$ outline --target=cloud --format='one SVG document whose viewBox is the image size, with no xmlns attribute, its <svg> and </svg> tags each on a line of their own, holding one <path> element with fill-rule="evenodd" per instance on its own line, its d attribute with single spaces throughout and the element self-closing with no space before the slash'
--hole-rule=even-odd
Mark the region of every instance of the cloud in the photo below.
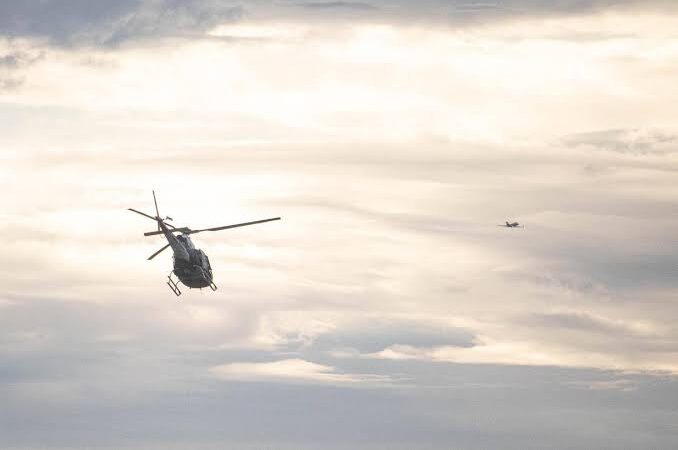
<svg viewBox="0 0 678 450">
<path fill-rule="evenodd" d="M 30 60 L 27 54 L 22 52 L 17 52 L 13 53 L 7 54 L 0 56 L 0 68 L 7 69 L 14 69 L 19 68 L 25 65 L 30 62 Z"/>
<path fill-rule="evenodd" d="M 634 392 L 637 388 L 637 383 L 635 380 L 624 378 L 610 380 L 594 381 L 587 382 L 583 381 L 573 382 L 569 384 L 573 387 L 587 389 L 596 391 L 617 390 L 624 392 Z"/>
<path fill-rule="evenodd" d="M 587 149 L 615 152 L 631 155 L 668 155 L 678 151 L 678 135 L 661 130 L 641 129 L 614 129 L 574 134 L 563 139 L 564 144 L 575 148 L 580 147 Z"/>
<path fill-rule="evenodd" d="M 176 0 L 166 0 L 162 2 L 145 4 L 122 24 L 116 27 L 103 42 L 108 45 L 113 45 L 127 41 L 142 38 L 173 37 L 180 37 L 200 35 L 218 25 L 239 20 L 242 16 L 244 11 L 241 6 L 233 6 L 229 3 L 218 0 L 204 1 L 194 0 L 190 1 Z"/>
<path fill-rule="evenodd" d="M 0 35 L 12 38 L 18 37 L 44 39 L 57 46 L 99 46 L 110 47 L 129 41 L 148 38 L 181 37 L 188 35 L 201 34 L 213 27 L 224 22 L 236 20 L 242 16 L 243 9 L 228 2 L 217 0 L 202 1 L 154 0 L 109 0 L 93 2 L 77 0 L 57 0 L 46 2 L 35 0 L 30 0 L 23 2 L 4 1 L 0 18 Z"/>
<path fill-rule="evenodd" d="M 135 9 L 139 2 L 132 0 L 91 2 L 74 0 L 59 0 L 46 2 L 34 0 L 23 2 L 4 1 L 2 5 L 3 12 L 0 16 L 0 32 L 9 38 L 24 37 L 48 38 L 57 43 L 65 43 L 73 41 L 77 36 L 96 30 L 101 30 L 110 27 L 118 21 L 123 20 Z"/>
<path fill-rule="evenodd" d="M 23 83 L 23 79 L 19 77 L 13 76 L 6 76 L 0 75 L 0 91 L 9 91 L 19 88 Z"/>
<path fill-rule="evenodd" d="M 538 17 L 553 18 L 571 17 L 605 11 L 629 10 L 652 11 L 673 10 L 676 4 L 663 0 L 559 0 L 555 1 L 537 0 L 473 1 L 465 0 L 425 0 L 414 3 L 403 0 L 388 1 L 376 0 L 368 3 L 358 2 L 297 2 L 292 4 L 303 8 L 312 18 L 330 21 L 359 21 L 374 20 L 381 23 L 398 24 L 424 23 L 430 25 L 440 25 L 460 27 L 481 25 L 516 19 Z M 286 17 L 295 16 L 284 8 L 275 9 L 277 13 Z"/>
<path fill-rule="evenodd" d="M 528 321 L 530 324 L 548 328 L 559 328 L 606 333 L 618 333 L 623 334 L 631 332 L 632 328 L 628 327 L 623 324 L 608 321 L 585 314 L 581 313 L 550 313 L 548 314 L 535 314 L 530 317 Z"/>
<path fill-rule="evenodd" d="M 10 91 L 19 87 L 23 84 L 26 70 L 32 65 L 37 62 L 44 56 L 44 52 L 34 50 L 24 43 L 16 43 L 0 39 L 0 91 Z"/>
<path fill-rule="evenodd" d="M 216 366 L 210 369 L 211 373 L 220 379 L 246 381 L 297 381 L 315 383 L 348 384 L 367 383 L 381 383 L 389 381 L 388 377 L 374 375 L 337 373 L 334 367 L 314 363 L 300 359 L 287 359 L 278 361 L 258 363 L 238 362 Z"/>
<path fill-rule="evenodd" d="M 549 8 L 504 12 L 473 3 L 406 5 L 390 19 L 384 3 L 365 15 L 361 10 L 299 8 L 296 2 L 276 2 L 278 9 L 265 14 L 263 2 L 251 3 L 233 31 L 248 42 L 199 38 L 209 23 L 171 2 L 166 21 L 157 14 L 160 3 L 147 4 L 135 21 L 101 20 L 109 25 L 74 33 L 22 70 L 24 85 L 4 94 L 0 110 L 0 218 L 5 256 L 0 261 L 0 389 L 3 444 L 12 448 L 65 447 L 164 448 L 234 447 L 349 448 L 461 448 L 598 447 L 670 448 L 675 441 L 676 353 L 675 256 L 671 244 L 676 238 L 674 141 L 675 18 L 619 9 L 585 15 L 550 12 L 546 19 L 529 16 Z M 159 194 L 160 209 L 181 224 L 200 228 L 281 214 L 280 224 L 196 235 L 195 243 L 210 255 L 219 291 L 186 291 L 178 301 L 163 284 L 172 264 L 170 253 L 145 262 L 162 240 L 142 238 L 150 223 L 124 208 L 152 209 L 151 188 Z M 1 53 L 6 69 L 16 71 L 39 38 Z M 459 21 L 472 10 L 483 17 L 483 27 L 447 27 L 451 4 Z M 124 26 L 117 51 L 72 45 L 105 41 Z M 495 226 L 508 219 L 527 224 L 524 230 L 506 230 Z M 175 33 L 186 39 L 148 43 Z"/>
<path fill-rule="evenodd" d="M 313 342 L 313 347 L 317 349 L 336 350 L 349 350 L 361 353 L 370 353 L 377 352 L 395 345 L 402 345 L 416 347 L 454 346 L 467 347 L 473 346 L 475 337 L 471 330 L 433 321 L 398 319 L 400 318 L 376 318 L 369 320 L 359 320 L 319 335 Z"/>
<path fill-rule="evenodd" d="M 422 361 L 464 364 L 498 364 L 535 366 L 586 367 L 617 371 L 641 371 L 649 373 L 666 373 L 675 376 L 678 372 L 678 367 L 673 362 L 674 345 L 677 338 L 673 333 L 644 322 L 624 323 L 593 317 L 580 313 L 553 313 L 511 320 L 499 326 L 495 324 L 479 324 L 477 338 L 474 345 L 465 347 L 451 346 L 417 347 L 409 345 L 393 345 L 380 351 L 365 355 L 362 357 L 398 361 Z"/>
<path fill-rule="evenodd" d="M 337 1 L 328 1 L 324 2 L 306 2 L 298 3 L 297 5 L 304 8 L 317 9 L 344 9 L 355 10 L 368 11 L 377 9 L 374 5 L 367 3 L 359 2 Z"/>
<path fill-rule="evenodd" d="M 28 0 L 20 2 L 5 0 L 0 4 L 0 36 L 44 40 L 55 46 L 62 47 L 90 46 L 110 49 L 124 43 L 167 38 L 205 37 L 212 28 L 227 22 L 246 20 L 251 23 L 260 19 L 267 21 L 291 21 L 305 23 L 310 20 L 353 24 L 357 21 L 373 21 L 392 24 L 418 23 L 461 26 L 491 23 L 507 19 L 585 14 L 598 11 L 634 8 L 644 10 L 672 10 L 675 6 L 674 2 L 659 0 L 635 0 L 630 2 L 621 0 L 561 0 L 555 1 L 533 0 L 511 0 L 500 2 L 488 2 L 428 0 L 414 3 L 402 0 L 391 1 L 377 0 L 370 2 L 346 1 L 266 2 L 247 3 L 247 10 L 239 4 L 226 0 L 123 0 L 119 1 L 107 0 L 92 2 L 81 0 Z"/>
</svg>

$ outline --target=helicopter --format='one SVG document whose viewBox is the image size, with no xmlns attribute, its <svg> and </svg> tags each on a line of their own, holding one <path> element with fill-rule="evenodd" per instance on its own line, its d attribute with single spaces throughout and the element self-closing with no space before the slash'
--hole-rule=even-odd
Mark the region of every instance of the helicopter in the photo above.
<svg viewBox="0 0 678 450">
<path fill-rule="evenodd" d="M 524 228 L 524 225 L 521 225 L 517 222 L 515 222 L 509 223 L 507 220 L 504 225 L 497 225 L 498 227 L 513 228 Z"/>
<path fill-rule="evenodd" d="M 217 287 L 213 280 L 213 274 L 209 259 L 203 251 L 196 248 L 191 240 L 190 235 L 206 231 L 216 231 L 274 221 L 282 219 L 278 217 L 210 228 L 194 230 L 187 227 L 176 227 L 168 222 L 174 220 L 168 216 L 162 219 L 159 212 L 154 190 L 153 195 L 156 213 L 155 217 L 132 208 L 127 209 L 131 211 L 146 217 L 156 222 L 158 227 L 157 231 L 143 233 L 145 236 L 164 235 L 168 243 L 146 259 L 151 260 L 169 247 L 173 249 L 173 269 L 168 276 L 167 284 L 176 296 L 180 296 L 179 281 L 190 289 L 195 288 L 201 289 L 209 286 L 212 291 L 216 291 Z M 178 280 L 171 278 L 174 273 Z"/>
</svg>

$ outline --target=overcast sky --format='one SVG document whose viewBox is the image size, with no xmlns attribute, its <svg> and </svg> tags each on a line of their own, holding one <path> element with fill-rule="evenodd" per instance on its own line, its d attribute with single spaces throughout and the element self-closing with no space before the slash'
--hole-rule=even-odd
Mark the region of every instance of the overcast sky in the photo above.
<svg viewBox="0 0 678 450">
<path fill-rule="evenodd" d="M 278 450 L 672 448 L 678 447 L 678 116 L 678 12 L 673 1 L 572 0 L 394 1 L 0 0 L 0 234 L 0 449 L 119 450 L 193 449 Z M 176 226 L 207 227 L 282 215 L 283 221 L 195 236 L 194 242 L 210 256 L 218 292 L 188 291 L 177 300 L 164 283 L 173 263 L 169 251 L 150 262 L 145 259 L 164 244 L 161 237 L 144 238 L 154 223 L 125 209 L 153 210 L 151 190 L 156 189 L 161 214 L 173 216 Z M 509 230 L 495 226 L 507 220 L 525 223 L 525 229 Z"/>
</svg>

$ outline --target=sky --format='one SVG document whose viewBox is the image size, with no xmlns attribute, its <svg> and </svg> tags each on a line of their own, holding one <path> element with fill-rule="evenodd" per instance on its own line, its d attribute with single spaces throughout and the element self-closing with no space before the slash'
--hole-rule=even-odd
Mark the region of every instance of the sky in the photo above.
<svg viewBox="0 0 678 450">
<path fill-rule="evenodd" d="M 0 0 L 0 233 L 3 238 L 0 277 L 0 445 L 3 450 L 122 450 L 189 449 L 277 450 L 675 448 L 678 444 L 678 183 L 678 31 L 678 8 L 673 1 L 557 0 L 372 0 L 358 1 Z M 177 299 L 164 282 L 173 265 L 170 252 L 146 262 L 146 258 L 165 244 L 160 236 L 144 237 L 154 223 L 125 209 L 153 212 L 152 189 L 157 192 L 160 214 L 172 216 L 176 225 L 202 228 L 279 216 L 282 221 L 194 236 L 194 243 L 209 255 L 218 291 L 187 290 Z M 526 225 L 521 230 L 496 227 L 508 219 Z"/>
</svg>

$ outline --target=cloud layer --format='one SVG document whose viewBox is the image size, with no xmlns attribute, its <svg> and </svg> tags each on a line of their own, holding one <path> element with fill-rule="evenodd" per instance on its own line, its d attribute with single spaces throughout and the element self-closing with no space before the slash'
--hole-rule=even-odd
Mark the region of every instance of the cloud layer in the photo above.
<svg viewBox="0 0 678 450">
<path fill-rule="evenodd" d="M 0 435 L 6 448 L 319 448 L 463 448 L 672 448 L 678 435 L 675 409 L 678 335 L 675 180 L 678 171 L 675 80 L 678 75 L 675 17 L 657 12 L 672 5 L 660 2 L 408 2 L 42 2 L 4 3 L 0 21 L 0 154 L 0 228 L 5 256 L 0 261 Z M 188 292 L 177 301 L 163 283 L 172 265 L 170 254 L 144 261 L 163 241 L 142 236 L 154 224 L 125 210 L 152 210 L 151 188 L 157 191 L 161 213 L 173 216 L 178 226 L 205 227 L 280 215 L 282 222 L 195 236 L 195 243 L 209 254 L 219 288 L 216 293 Z M 526 228 L 511 231 L 496 225 L 518 219 Z"/>
<path fill-rule="evenodd" d="M 671 11 L 675 6 L 673 2 L 666 0 L 585 0 L 560 0 L 556 1 L 534 0 L 506 0 L 499 2 L 486 2 L 426 0 L 415 4 L 401 0 L 391 1 L 375 0 L 367 2 L 341 1 L 264 1 L 240 3 L 227 0 L 188 1 L 168 0 L 101 0 L 94 2 L 78 0 L 29 0 L 18 2 L 4 0 L 0 5 L 0 35 L 10 38 L 32 38 L 46 40 L 54 46 L 90 46 L 110 48 L 129 42 L 170 38 L 199 38 L 219 24 L 237 21 L 277 20 L 310 22 L 357 23 L 420 24 L 452 26 L 470 26 L 510 19 L 569 16 L 611 10 Z"/>
</svg>

